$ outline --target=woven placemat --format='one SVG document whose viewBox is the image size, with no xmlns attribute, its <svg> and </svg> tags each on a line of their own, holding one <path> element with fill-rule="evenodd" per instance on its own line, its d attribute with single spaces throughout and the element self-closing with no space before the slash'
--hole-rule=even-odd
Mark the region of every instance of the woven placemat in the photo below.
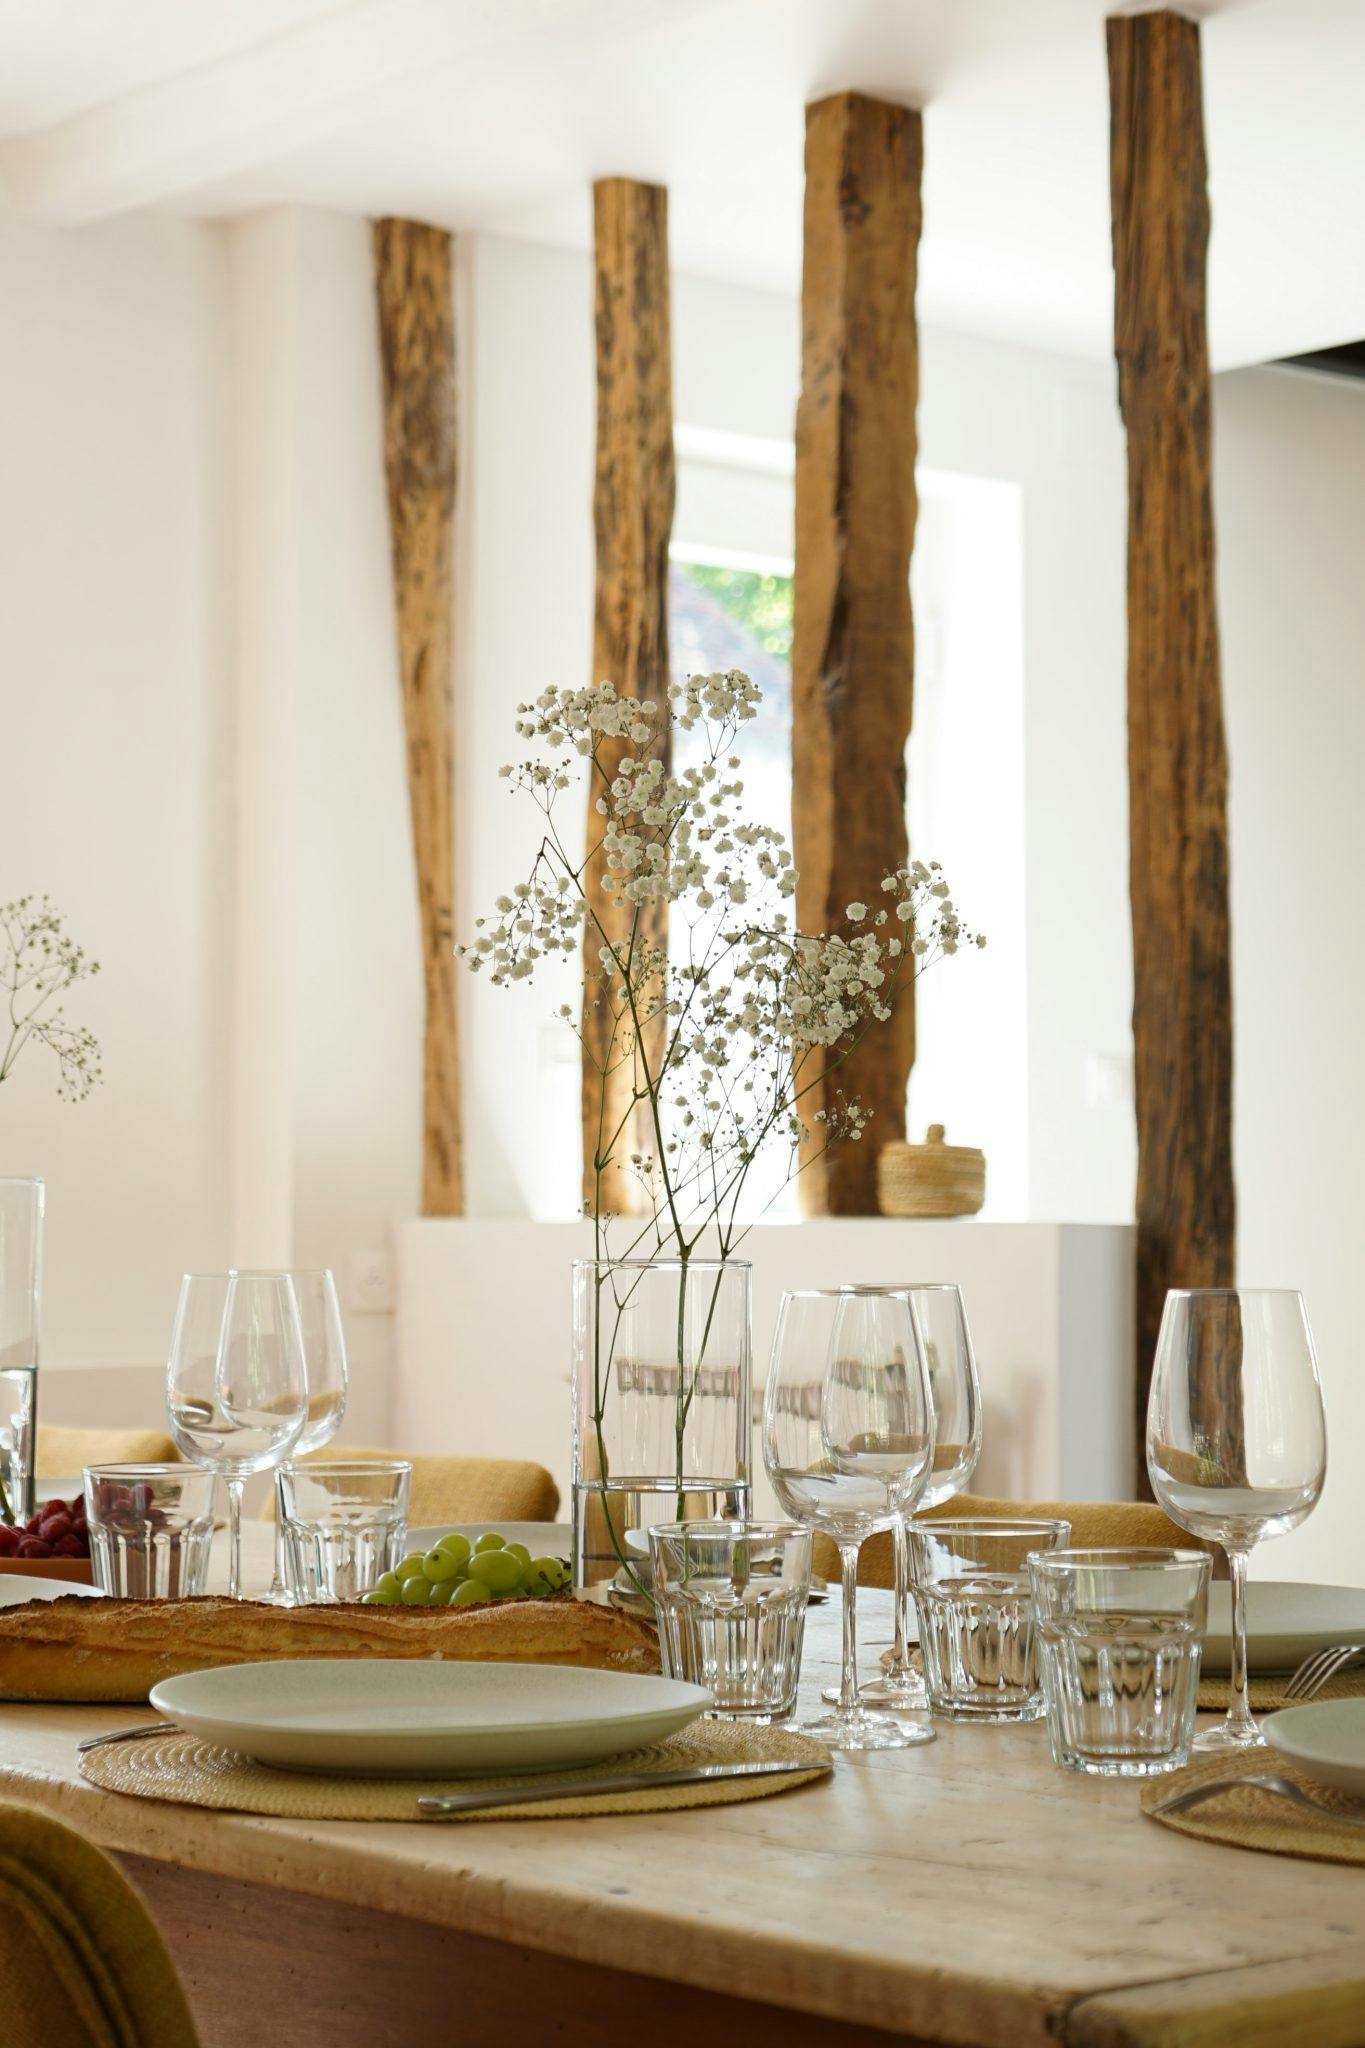
<svg viewBox="0 0 1365 2048">
<path fill-rule="evenodd" d="M 1140 1807 L 1149 1817 L 1184 1834 L 1227 1845 L 1281 1855 L 1365 1866 L 1365 1826 L 1332 1819 L 1332 1809 L 1360 1813 L 1361 1808 L 1343 1795 L 1311 1780 L 1277 1752 L 1259 1749 L 1243 1756 L 1208 1756 L 1180 1771 L 1146 1781 L 1140 1793 Z M 1326 1810 L 1321 1817 L 1310 1814 L 1285 1797 L 1236 1783 L 1240 1778 L 1268 1773 L 1294 1782 Z M 1158 1814 L 1153 1809 L 1183 1790 L 1216 1780 L 1230 1780 L 1227 1790 L 1178 1813 Z"/>
<path fill-rule="evenodd" d="M 284 1818 L 368 1821 L 419 1820 L 417 1796 L 463 1788 L 524 1787 L 534 1781 L 534 1774 L 457 1779 L 375 1779 L 285 1771 L 257 1763 L 234 1750 L 173 1730 L 92 1750 L 79 1759 L 81 1775 L 100 1788 L 143 1798 Z M 762 1761 L 810 1761 L 811 1771 L 771 1778 L 728 1780 L 530 1803 L 441 1818 L 470 1820 L 537 1819 L 676 1810 L 759 1799 L 809 1782 L 829 1765 L 829 1751 L 819 1741 L 784 1729 L 701 1720 L 663 1742 L 577 1771 L 559 1769 L 542 1775 L 549 1781 L 599 1777 L 605 1769 L 665 1771 L 712 1763 Z"/>
<path fill-rule="evenodd" d="M 1254 1713 L 1268 1712 L 1293 1703 L 1285 1699 L 1285 1690 L 1292 1673 L 1251 1676 L 1249 1686 L 1250 1707 Z M 1313 1698 L 1324 1700 L 1365 1697 L 1365 1666 L 1357 1666 L 1334 1679 Z M 1198 1706 L 1201 1711 L 1225 1711 L 1230 1701 L 1230 1684 L 1228 1678 L 1222 1675 L 1201 1677 L 1198 1695 Z"/>
</svg>

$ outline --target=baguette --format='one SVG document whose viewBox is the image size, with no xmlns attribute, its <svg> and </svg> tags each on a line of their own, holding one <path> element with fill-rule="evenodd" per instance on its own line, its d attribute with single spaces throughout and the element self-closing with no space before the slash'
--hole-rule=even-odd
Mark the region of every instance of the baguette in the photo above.
<svg viewBox="0 0 1365 2048">
<path fill-rule="evenodd" d="M 296 1657 L 399 1657 L 569 1665 L 644 1673 L 659 1671 L 658 1636 L 649 1625 L 615 1608 L 579 1599 L 517 1600 L 454 1608 L 391 1607 L 356 1603 L 285 1608 L 215 1597 L 152 1601 L 68 1596 L 0 1609 L 0 1700 L 108 1703 L 145 1701 L 153 1685 L 172 1676 L 222 1665 Z"/>
</svg>

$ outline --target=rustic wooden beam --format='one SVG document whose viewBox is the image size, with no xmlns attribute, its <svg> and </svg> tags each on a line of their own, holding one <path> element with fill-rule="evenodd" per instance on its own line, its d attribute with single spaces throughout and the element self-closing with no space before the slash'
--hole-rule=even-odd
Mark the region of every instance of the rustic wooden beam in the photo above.
<svg viewBox="0 0 1365 2048">
<path fill-rule="evenodd" d="M 1166 11 L 1108 21 L 1116 354 L 1128 453 L 1128 707 L 1136 1118 L 1138 1130 L 1136 1400 L 1139 1486 L 1146 1478 L 1141 1448 L 1154 1346 L 1167 1287 L 1231 1284 L 1235 1265 L 1235 1208 L 1231 1128 L 1232 1056 L 1226 759 L 1216 610 L 1206 278 L 1209 216 L 1198 25 Z"/>
<path fill-rule="evenodd" d="M 846 930 L 845 907 L 855 901 L 882 906 L 881 876 L 907 856 L 905 750 L 911 722 L 914 651 L 909 576 L 917 507 L 915 481 L 918 362 L 915 298 L 921 211 L 922 132 L 919 112 L 854 93 L 839 93 L 808 106 L 806 119 L 802 371 L 796 435 L 796 532 L 793 661 L 793 833 L 801 930 Z M 864 1140 L 834 1148 L 802 1176 L 805 1206 L 842 1214 L 876 1214 L 876 1156 L 881 1143 L 904 1137 L 906 1089 L 914 1054 L 913 986 L 907 977 L 889 1021 L 875 1025 L 824 1090 L 855 1096 L 874 1113 Z M 823 1090 L 807 1098 L 809 1111 L 823 1106 Z"/>
<path fill-rule="evenodd" d="M 620 692 L 656 702 L 666 728 L 669 675 L 667 596 L 668 559 L 675 495 L 671 335 L 666 190 L 622 177 L 594 183 L 596 385 L 594 680 L 611 680 Z M 656 1151 L 655 1133 L 641 1120 L 630 1126 L 631 1070 L 621 1063 L 602 1080 L 610 1036 L 609 1012 L 595 1000 L 601 933 L 588 926 L 585 937 L 582 1103 L 585 1203 L 606 1213 L 632 1213 L 643 1207 L 642 1191 L 625 1162 L 631 1149 Z M 606 872 L 592 790 L 588 808 L 586 888 L 614 944 L 629 938 L 631 912 L 607 907 L 601 884 Z M 655 946 L 668 942 L 663 904 L 643 918 L 642 937 Z M 600 752 L 609 775 L 628 742 L 606 741 Z M 598 1179 L 599 1146 L 611 1158 Z"/>
<path fill-rule="evenodd" d="M 463 1172 L 454 953 L 453 746 L 453 546 L 457 464 L 455 348 L 450 235 L 411 220 L 383 219 L 374 223 L 373 240 L 383 378 L 385 454 L 395 599 L 425 983 L 422 1209 L 425 1215 L 457 1215 L 463 1209 Z"/>
</svg>

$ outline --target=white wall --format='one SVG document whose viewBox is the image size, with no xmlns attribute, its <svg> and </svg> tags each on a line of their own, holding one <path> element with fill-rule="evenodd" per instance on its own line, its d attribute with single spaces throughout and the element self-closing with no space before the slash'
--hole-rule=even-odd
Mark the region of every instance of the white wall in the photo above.
<svg viewBox="0 0 1365 2048">
<path fill-rule="evenodd" d="M 1365 1136 L 1365 1071 L 1359 1022 L 1365 1010 L 1365 930 L 1356 903 L 1365 860 L 1361 767 L 1365 748 L 1365 385 L 1274 369 L 1236 373 L 1216 380 L 1215 445 L 1220 599 L 1229 754 L 1234 1006 L 1234 1139 L 1238 1202 L 1239 1277 L 1245 1283 L 1302 1288 L 1317 1341 L 1329 1417 L 1329 1480 L 1323 1502 L 1301 1530 L 1257 1554 L 1257 1573 L 1360 1584 L 1365 1563 L 1365 1513 L 1357 1464 L 1365 1430 L 1359 1286 L 1365 1218 L 1360 1165 Z"/>
</svg>

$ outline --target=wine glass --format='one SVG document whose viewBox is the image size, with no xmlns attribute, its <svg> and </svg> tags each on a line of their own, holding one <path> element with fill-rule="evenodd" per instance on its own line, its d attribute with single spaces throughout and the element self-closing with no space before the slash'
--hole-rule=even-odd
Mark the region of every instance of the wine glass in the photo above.
<svg viewBox="0 0 1365 2048">
<path fill-rule="evenodd" d="M 808 1731 L 845 1750 L 882 1749 L 933 1740 L 933 1728 L 870 1711 L 857 1697 L 856 1572 L 859 1544 L 877 1528 L 889 1527 L 915 1505 L 933 1467 L 934 1430 L 927 1369 L 907 1296 L 841 1288 L 787 1292 L 779 1309 L 764 1405 L 764 1460 L 779 1501 L 793 1519 L 828 1532 L 840 1550 L 843 1603 L 843 1658 L 839 1700 L 833 1713 L 806 1725 Z"/>
<path fill-rule="evenodd" d="M 303 1429 L 288 1456 L 295 1461 L 329 1443 L 342 1425 L 348 1397 L 348 1360 L 341 1314 L 333 1275 L 329 1269 L 301 1269 L 290 1272 L 299 1308 L 307 1397 L 307 1412 Z M 273 1604 L 295 1604 L 283 1581 L 283 1501 L 278 1464 L 275 1471 L 275 1527 L 274 1568 L 271 1586 L 265 1598 Z"/>
<path fill-rule="evenodd" d="M 976 1469 L 982 1444 L 982 1413 L 979 1380 L 961 1290 L 955 1283 L 904 1283 L 882 1290 L 908 1295 L 924 1351 L 935 1418 L 934 1466 L 916 1506 L 917 1513 L 937 1505 L 965 1489 Z M 895 1644 L 882 1658 L 882 1677 L 864 1684 L 859 1697 L 872 1704 L 912 1710 L 927 1710 L 928 1698 L 922 1675 L 911 1661 L 909 1643 L 917 1629 L 909 1562 L 907 1518 L 902 1515 L 893 1526 L 895 1613 Z"/>
<path fill-rule="evenodd" d="M 1247 1703 L 1246 1587 L 1248 1554 L 1256 1541 L 1284 1533 L 1305 1520 L 1321 1494 L 1326 1472 L 1326 1426 L 1313 1340 L 1301 1294 L 1293 1290 L 1229 1288 L 1168 1291 L 1157 1343 L 1147 1419 L 1147 1466 L 1155 1496 L 1174 1521 L 1195 1535 L 1219 1542 L 1227 1553 L 1231 1577 L 1232 1637 L 1232 1698 L 1225 1721 L 1195 1739 L 1194 1749 L 1239 1751 L 1265 1743 Z"/>
<path fill-rule="evenodd" d="M 295 1445 L 307 1420 L 307 1393 L 299 1303 L 292 1278 L 283 1272 L 233 1272 L 184 1276 L 171 1339 L 167 1379 L 167 1408 L 172 1435 L 184 1456 L 226 1478 L 229 1507 L 229 1597 L 241 1599 L 241 1517 L 244 1482 L 250 1475 L 278 1464 Z"/>
</svg>

